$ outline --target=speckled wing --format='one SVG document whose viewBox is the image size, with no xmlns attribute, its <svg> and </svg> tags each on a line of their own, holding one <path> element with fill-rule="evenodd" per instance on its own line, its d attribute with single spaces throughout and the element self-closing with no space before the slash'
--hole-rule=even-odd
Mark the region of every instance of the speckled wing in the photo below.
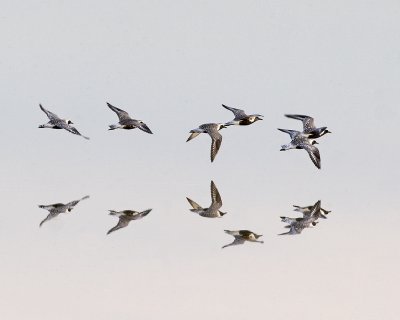
<svg viewBox="0 0 400 320">
<path fill-rule="evenodd" d="M 235 119 L 233 120 L 239 120 L 243 118 L 247 117 L 247 115 L 244 111 L 244 110 L 234 108 L 226 106 L 227 105 L 222 104 L 222 106 L 228 110 L 229 110 L 234 113 Z"/>
<path fill-rule="evenodd" d="M 83 135 L 74 127 L 72 127 L 65 123 L 63 123 L 62 128 L 73 134 L 78 135 L 88 140 L 91 138 L 88 137 Z"/>
<path fill-rule="evenodd" d="M 321 161 L 319 149 L 314 146 L 308 143 L 302 143 L 298 145 L 301 148 L 307 151 L 311 160 L 318 169 L 321 169 Z"/>
<path fill-rule="evenodd" d="M 291 139 L 293 139 L 300 134 L 302 133 L 300 132 L 295 130 L 283 129 L 278 128 L 279 131 L 289 134 Z"/>
<path fill-rule="evenodd" d="M 114 106 L 107 102 L 107 106 L 113 111 L 116 113 L 120 121 L 131 119 L 131 118 L 127 112 Z"/>
<path fill-rule="evenodd" d="M 304 115 L 292 114 L 286 114 L 285 116 L 289 118 L 290 118 L 302 121 L 303 123 L 303 132 L 305 132 L 307 133 L 315 129 L 314 119 L 312 117 Z"/>
<path fill-rule="evenodd" d="M 211 196 L 212 202 L 211 207 L 214 209 L 218 209 L 222 207 L 222 200 L 218 190 L 214 182 L 212 180 L 211 183 Z"/>
<path fill-rule="evenodd" d="M 198 210 L 202 210 L 203 208 L 198 204 L 194 201 L 189 198 L 186 198 L 190 204 L 193 208 L 193 209 Z"/>
<path fill-rule="evenodd" d="M 218 132 L 216 128 L 212 128 L 214 129 L 209 129 L 208 132 L 211 137 L 212 141 L 211 148 L 211 162 L 213 162 L 220 148 L 222 141 L 222 135 Z"/>
<path fill-rule="evenodd" d="M 66 204 L 67 207 L 69 208 L 73 208 L 75 206 L 81 201 L 89 198 L 89 196 L 86 196 L 82 198 L 81 199 L 72 201 Z"/>
<path fill-rule="evenodd" d="M 55 114 L 47 110 L 40 104 L 39 103 L 40 108 L 47 116 L 51 121 L 54 120 L 59 120 L 60 118 Z"/>
</svg>

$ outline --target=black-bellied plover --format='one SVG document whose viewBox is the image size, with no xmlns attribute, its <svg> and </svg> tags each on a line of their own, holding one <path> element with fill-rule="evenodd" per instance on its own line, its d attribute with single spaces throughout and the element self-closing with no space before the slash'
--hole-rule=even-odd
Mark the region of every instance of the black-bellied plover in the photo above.
<svg viewBox="0 0 400 320">
<path fill-rule="evenodd" d="M 319 216 L 321 201 L 317 201 L 311 209 L 309 213 L 306 217 L 300 218 L 292 218 L 281 216 L 281 221 L 289 224 L 284 228 L 289 228 L 291 229 L 287 232 L 279 234 L 280 235 L 291 235 L 300 234 L 305 228 L 309 228 L 312 226 L 316 226 Z"/>
<path fill-rule="evenodd" d="M 201 125 L 197 128 L 190 131 L 191 135 L 189 137 L 186 142 L 187 142 L 193 139 L 202 133 L 206 133 L 210 136 L 212 140 L 211 149 L 211 162 L 213 162 L 220 148 L 222 141 L 222 135 L 217 131 L 227 127 L 223 124 L 211 123 L 206 123 L 208 124 L 203 124 Z"/>
<path fill-rule="evenodd" d="M 70 125 L 74 123 L 71 120 L 59 118 L 57 115 L 47 110 L 40 104 L 39 103 L 40 108 L 48 117 L 50 121 L 48 123 L 41 125 L 39 125 L 39 128 L 63 129 L 64 129 L 76 135 L 78 135 L 88 140 L 89 138 L 79 133 L 79 131 L 75 128 Z"/>
<path fill-rule="evenodd" d="M 285 114 L 286 117 L 302 121 L 303 125 L 303 132 L 304 134 L 308 134 L 310 139 L 314 139 L 319 138 L 328 133 L 332 133 L 326 128 L 328 127 L 323 127 L 317 128 L 314 123 L 314 118 L 311 117 L 306 115 L 290 114 Z"/>
<path fill-rule="evenodd" d="M 226 233 L 231 235 L 235 238 L 233 242 L 229 244 L 223 246 L 222 248 L 225 248 L 231 246 L 243 244 L 246 241 L 253 242 L 264 243 L 263 241 L 259 241 L 258 238 L 262 237 L 262 235 L 259 235 L 251 231 L 247 230 L 238 230 L 236 231 L 224 230 Z"/>
<path fill-rule="evenodd" d="M 107 105 L 110 109 L 116 113 L 119 119 L 119 123 L 114 125 L 114 124 L 109 126 L 109 130 L 122 129 L 126 129 L 128 130 L 138 128 L 143 131 L 147 133 L 152 134 L 152 132 L 146 124 L 141 120 L 136 120 L 131 118 L 127 112 L 118 108 L 114 106 L 109 103 L 107 103 Z"/>
<path fill-rule="evenodd" d="M 315 144 L 308 136 L 300 132 L 292 130 L 282 129 L 277 129 L 283 132 L 288 133 L 292 139 L 290 143 L 285 145 L 282 145 L 280 151 L 286 151 L 292 149 L 302 149 L 306 150 L 315 166 L 319 169 L 321 169 L 321 162 L 320 153 L 318 149 L 312 144 Z"/>
<path fill-rule="evenodd" d="M 226 212 L 223 212 L 219 210 L 222 206 L 222 200 L 220 195 L 214 182 L 212 180 L 211 182 L 211 198 L 212 202 L 210 206 L 207 208 L 203 208 L 194 201 L 189 198 L 187 198 L 188 201 L 193 208 L 189 210 L 198 214 L 203 217 L 212 218 L 219 218 L 226 214 Z"/>
<path fill-rule="evenodd" d="M 41 222 L 39 226 L 41 227 L 45 222 L 54 218 L 58 216 L 59 214 L 67 212 L 71 212 L 76 205 L 81 201 L 89 198 L 89 196 L 86 196 L 82 198 L 81 199 L 72 201 L 66 204 L 60 203 L 53 204 L 47 205 L 39 205 L 39 208 L 45 209 L 45 210 L 49 211 L 49 213 L 47 217 L 42 221 Z"/>
<path fill-rule="evenodd" d="M 262 118 L 263 116 L 259 114 L 255 114 L 247 115 L 244 111 L 244 110 L 234 108 L 226 106 L 227 105 L 222 104 L 222 106 L 228 110 L 229 110 L 234 113 L 234 118 L 232 121 L 225 123 L 226 126 L 235 125 L 249 125 L 259 120 L 263 120 Z"/>
<path fill-rule="evenodd" d="M 117 230 L 125 227 L 128 226 L 129 222 L 133 220 L 137 220 L 142 218 L 149 214 L 152 210 L 153 209 L 147 209 L 147 210 L 140 212 L 135 211 L 131 210 L 127 210 L 119 211 L 109 210 L 109 214 L 115 216 L 119 217 L 119 220 L 117 225 L 109 230 L 107 233 L 108 234 Z"/>
</svg>

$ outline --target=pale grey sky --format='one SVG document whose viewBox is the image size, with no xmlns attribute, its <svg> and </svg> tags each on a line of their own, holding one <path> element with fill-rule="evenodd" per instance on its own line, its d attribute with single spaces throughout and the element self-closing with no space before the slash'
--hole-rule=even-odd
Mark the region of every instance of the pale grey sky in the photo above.
<svg viewBox="0 0 400 320">
<path fill-rule="evenodd" d="M 0 293 L 0 318 L 5 319 L 188 319 L 242 319 L 246 316 L 276 319 L 375 319 L 396 320 L 400 262 L 398 225 L 400 200 L 398 135 L 400 91 L 400 5 L 399 1 L 147 1 L 1 1 L 0 21 L 1 50 L 0 55 L 0 81 L 2 105 L 0 188 L 3 200 L 0 221 L 1 286 Z M 284 117 L 285 112 L 314 115 L 317 125 L 327 125 L 333 133 L 320 139 L 322 171 L 315 168 L 304 151 L 279 152 L 280 146 L 290 140 L 275 128 L 301 129 L 301 123 Z M 209 161 L 210 139 L 203 135 L 186 144 L 189 130 L 205 122 L 224 122 L 232 119 L 232 114 L 221 107 L 222 103 L 264 115 L 266 119 L 248 127 L 232 127 L 221 131 L 223 142 L 214 164 Z M 295 237 L 277 237 L 284 230 L 279 215 L 294 215 L 292 204 L 309 205 L 320 199 L 331 214 L 315 228 Z M 228 214 L 221 219 L 205 219 L 190 213 L 186 195 L 206 206 L 210 202 L 209 181 L 215 180 Z M 147 123 L 155 135 L 137 131 L 107 131 L 108 125 L 116 122 L 117 116 L 106 107 L 106 100 Z M 58 115 L 72 119 L 79 131 L 91 138 L 90 142 L 60 130 L 37 129 L 48 120 L 38 107 L 39 102 Z M 106 210 L 138 209 L 154 209 L 148 216 L 106 237 L 106 231 L 118 222 Z M 81 202 L 72 212 L 37 227 L 47 213 L 36 205 L 70 201 L 89 194 L 91 199 Z M 249 229 L 264 235 L 264 245 L 251 244 L 220 250 L 233 239 L 224 233 L 223 229 Z"/>
</svg>

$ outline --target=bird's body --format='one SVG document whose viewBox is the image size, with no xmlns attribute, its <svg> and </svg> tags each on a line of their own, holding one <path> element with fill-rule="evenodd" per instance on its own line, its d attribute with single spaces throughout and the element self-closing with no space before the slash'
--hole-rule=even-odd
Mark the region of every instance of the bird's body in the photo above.
<svg viewBox="0 0 400 320">
<path fill-rule="evenodd" d="M 234 118 L 232 121 L 225 123 L 226 126 L 235 125 L 246 126 L 252 124 L 257 121 L 260 120 L 264 120 L 262 119 L 263 115 L 257 114 L 247 115 L 244 111 L 244 110 L 234 108 L 226 106 L 227 105 L 222 104 L 222 106 L 226 109 L 234 113 Z"/>
<path fill-rule="evenodd" d="M 302 121 L 303 125 L 303 133 L 309 135 L 307 136 L 311 139 L 315 139 L 319 138 L 328 133 L 332 133 L 326 128 L 328 127 L 321 127 L 317 128 L 314 122 L 314 118 L 310 117 L 310 116 L 294 114 L 286 114 L 285 116 L 289 118 L 298 120 Z"/>
<path fill-rule="evenodd" d="M 202 133 L 206 133 L 210 136 L 212 140 L 211 147 L 211 162 L 213 162 L 220 148 L 222 141 L 222 135 L 217 131 L 227 127 L 223 124 L 215 123 L 206 123 L 208 124 L 203 124 L 201 125 L 197 128 L 193 129 L 190 131 L 191 135 L 189 137 L 186 142 L 187 142 L 193 139 Z"/>
<path fill-rule="evenodd" d="M 45 210 L 49 211 L 49 215 L 42 221 L 41 220 L 40 226 L 41 226 L 47 221 L 52 219 L 56 217 L 60 214 L 62 213 L 71 212 L 76 205 L 81 201 L 89 198 L 89 196 L 86 196 L 82 198 L 81 199 L 72 201 L 66 204 L 60 203 L 53 204 L 47 205 L 39 205 L 39 208 L 45 209 Z"/>
<path fill-rule="evenodd" d="M 283 129 L 277 129 L 283 132 L 288 133 L 292 139 L 290 143 L 282 146 L 280 151 L 286 151 L 292 149 L 302 149 L 306 150 L 310 158 L 314 164 L 318 169 L 321 169 L 321 162 L 320 153 L 317 147 L 314 146 L 315 142 L 311 140 L 309 136 L 298 131 Z"/>
<path fill-rule="evenodd" d="M 233 242 L 229 244 L 223 246 L 222 248 L 225 248 L 231 246 L 238 245 L 242 244 L 247 241 L 252 242 L 264 243 L 263 241 L 259 241 L 258 238 L 259 238 L 263 235 L 259 235 L 251 231 L 247 230 L 238 230 L 234 231 L 228 230 L 224 230 L 227 234 L 231 235 L 235 238 Z"/>
<path fill-rule="evenodd" d="M 48 123 L 41 125 L 39 125 L 39 128 L 61 129 L 63 129 L 73 134 L 78 135 L 88 140 L 89 138 L 79 133 L 79 131 L 75 128 L 70 125 L 74 123 L 71 120 L 59 118 L 57 115 L 47 110 L 40 104 L 39 105 L 41 110 L 46 114 L 50 121 Z"/>
<path fill-rule="evenodd" d="M 132 119 L 127 112 L 112 105 L 108 103 L 107 104 L 107 105 L 110 109 L 116 113 L 119 119 L 119 120 L 118 124 L 114 124 L 109 126 L 109 130 L 122 129 L 130 130 L 133 129 L 138 128 L 143 131 L 147 133 L 152 134 L 152 132 L 146 124 L 141 120 Z"/>
<path fill-rule="evenodd" d="M 125 210 L 121 211 L 109 210 L 109 214 L 115 216 L 119 217 L 119 220 L 117 225 L 109 230 L 106 234 L 109 234 L 119 229 L 126 227 L 131 222 L 129 221 L 138 220 L 144 217 L 151 212 L 152 209 L 149 209 L 142 212 L 140 212 L 132 210 Z"/>
<path fill-rule="evenodd" d="M 222 200 L 217 188 L 215 184 L 212 180 L 211 183 L 211 198 L 212 202 L 210 206 L 207 208 L 203 208 L 194 201 L 188 198 L 187 199 L 193 209 L 190 209 L 191 212 L 194 212 L 203 217 L 212 218 L 220 218 L 227 213 L 219 210 L 222 206 Z"/>
</svg>

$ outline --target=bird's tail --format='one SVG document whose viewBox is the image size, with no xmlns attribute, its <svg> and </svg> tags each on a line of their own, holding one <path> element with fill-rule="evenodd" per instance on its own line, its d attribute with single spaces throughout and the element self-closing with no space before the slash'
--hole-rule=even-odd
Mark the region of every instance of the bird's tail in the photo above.
<svg viewBox="0 0 400 320">
<path fill-rule="evenodd" d="M 109 210 L 109 215 L 118 215 L 119 212 L 114 210 Z"/>
<path fill-rule="evenodd" d="M 109 125 L 109 130 L 115 130 L 116 129 L 121 128 L 121 126 L 117 124 L 118 125 L 112 124 L 114 125 Z"/>
</svg>

